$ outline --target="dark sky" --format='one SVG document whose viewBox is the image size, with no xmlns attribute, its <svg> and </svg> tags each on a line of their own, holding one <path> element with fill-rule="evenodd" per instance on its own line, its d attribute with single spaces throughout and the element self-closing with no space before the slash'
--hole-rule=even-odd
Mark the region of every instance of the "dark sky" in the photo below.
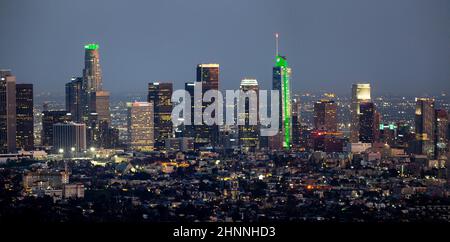
<svg viewBox="0 0 450 242">
<path fill-rule="evenodd" d="M 375 94 L 391 93 L 421 95 L 428 93 L 450 92 L 450 1 L 444 0 L 272 0 L 191 0 L 105 1 L 81 0 L 73 1 L 51 0 L 0 0 L 0 68 L 11 68 L 19 81 L 34 83 L 36 91 L 63 92 L 65 83 L 73 76 L 80 75 L 83 67 L 84 43 L 99 42 L 104 81 L 104 87 L 114 93 L 140 91 L 145 94 L 146 82 L 171 80 L 180 88 L 184 82 L 194 80 L 196 63 L 219 63 L 221 67 L 221 89 L 236 89 L 243 77 L 256 77 L 263 88 L 270 88 L 272 66 L 274 62 L 274 32 L 280 32 L 280 52 L 287 56 L 293 71 L 292 87 L 294 91 L 334 91 L 341 94 L 350 93 L 351 82 L 371 82 Z"/>
</svg>

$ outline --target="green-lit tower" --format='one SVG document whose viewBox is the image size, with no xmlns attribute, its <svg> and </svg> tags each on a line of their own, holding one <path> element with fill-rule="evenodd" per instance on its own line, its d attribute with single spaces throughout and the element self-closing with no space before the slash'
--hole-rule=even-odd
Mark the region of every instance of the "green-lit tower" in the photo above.
<svg viewBox="0 0 450 242">
<path fill-rule="evenodd" d="M 289 68 L 287 60 L 285 56 L 279 55 L 278 50 L 278 34 L 276 34 L 276 62 L 273 68 L 273 90 L 280 90 L 279 108 L 280 112 L 279 127 L 279 139 L 274 139 L 281 143 L 283 148 L 288 149 L 291 147 L 291 141 L 292 132 L 291 124 L 292 126 L 291 117 L 291 112 L 290 89 L 290 84 L 291 68 Z"/>
</svg>

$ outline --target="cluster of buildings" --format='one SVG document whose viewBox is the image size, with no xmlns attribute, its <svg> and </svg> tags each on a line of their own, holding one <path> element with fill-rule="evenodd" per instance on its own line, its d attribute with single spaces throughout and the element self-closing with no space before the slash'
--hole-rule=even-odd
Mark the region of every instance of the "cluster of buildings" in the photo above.
<svg viewBox="0 0 450 242">
<path fill-rule="evenodd" d="M 117 207 L 129 207 L 143 213 L 142 218 L 164 216 L 168 220 L 186 219 L 200 221 L 253 221 L 299 219 L 319 219 L 323 217 L 344 216 L 350 220 L 356 213 L 362 219 L 372 212 L 386 220 L 400 218 L 411 219 L 418 214 L 436 213 L 421 205 L 408 206 L 411 198 L 422 195 L 446 198 L 450 195 L 447 182 L 450 177 L 448 164 L 450 129 L 447 110 L 442 107 L 437 108 L 433 98 L 415 98 L 414 122 L 384 120 L 377 101 L 372 99 L 370 83 L 353 84 L 350 102 L 343 108 L 331 93 L 311 104 L 312 124 L 303 123 L 301 96 L 292 94 L 290 87 L 292 71 L 285 56 L 279 55 L 277 46 L 271 89 L 279 91 L 279 111 L 277 133 L 272 136 L 264 136 L 259 132 L 263 126 L 258 117 L 256 123 L 249 122 L 254 114 L 259 114 L 259 107 L 243 99 L 244 112 L 234 117 L 242 121 L 242 125 L 208 125 L 201 123 L 174 126 L 172 122 L 172 110 L 177 103 L 172 102 L 173 84 L 169 82 L 148 82 L 146 102 L 127 102 L 125 139 L 120 138 L 123 131 L 114 126 L 110 109 L 110 93 L 103 89 L 98 44 L 87 44 L 85 48 L 85 66 L 81 77 L 74 77 L 66 85 L 65 110 L 43 110 L 41 140 L 35 143 L 33 132 L 33 86 L 29 84 L 17 84 L 10 70 L 0 70 L 0 157 L 3 161 L 25 157 L 35 160 L 42 159 L 49 163 L 49 168 L 17 170 L 23 177 L 23 192 L 38 197 L 48 195 L 57 200 L 85 197 L 85 191 L 90 194 L 88 201 L 98 191 L 112 191 L 122 197 L 115 200 Z M 201 85 L 202 94 L 220 88 L 220 64 L 199 64 L 196 68 L 196 81 L 184 83 L 185 90 L 190 96 L 190 116 L 194 117 L 196 109 L 204 111 L 214 103 L 196 98 L 195 88 Z M 52 161 L 45 154 L 53 154 L 70 165 L 75 182 L 69 184 L 69 172 L 52 166 Z M 240 81 L 239 91 L 259 93 L 260 88 L 257 79 L 246 78 Z M 343 109 L 350 111 L 349 120 L 343 122 L 341 113 Z M 449 215 L 450 208 L 444 206 L 438 212 Z M 360 211 L 345 212 L 356 208 Z"/>
</svg>

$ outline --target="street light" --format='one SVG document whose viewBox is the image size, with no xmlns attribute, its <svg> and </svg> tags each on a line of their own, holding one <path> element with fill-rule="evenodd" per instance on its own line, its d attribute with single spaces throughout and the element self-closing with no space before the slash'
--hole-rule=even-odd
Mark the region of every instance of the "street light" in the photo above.
<svg viewBox="0 0 450 242">
<path fill-rule="evenodd" d="M 61 154 L 64 153 L 64 149 L 60 148 L 58 152 Z"/>
</svg>

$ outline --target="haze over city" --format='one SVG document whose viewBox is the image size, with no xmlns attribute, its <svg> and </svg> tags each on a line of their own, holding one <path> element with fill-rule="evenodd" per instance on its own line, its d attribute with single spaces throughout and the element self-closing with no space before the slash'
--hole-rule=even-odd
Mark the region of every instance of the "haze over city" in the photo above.
<svg viewBox="0 0 450 242">
<path fill-rule="evenodd" d="M 380 1 L 354 0 L 332 1 L 266 1 L 262 4 L 258 1 L 108 1 L 45 1 L 0 1 L 0 27 L 3 33 L 0 39 L 0 67 L 14 69 L 19 82 L 35 83 L 36 92 L 62 93 L 66 82 L 73 76 L 80 76 L 83 63 L 83 44 L 93 42 L 99 43 L 104 86 L 114 94 L 140 91 L 151 81 L 172 81 L 175 88 L 183 88 L 183 82 L 195 80 L 195 66 L 200 63 L 219 63 L 221 67 L 221 89 L 236 89 L 243 77 L 255 77 L 263 89 L 271 89 L 271 73 L 275 52 L 274 32 L 280 32 L 280 54 L 286 55 L 293 71 L 292 80 L 292 92 L 332 91 L 348 95 L 352 82 L 371 82 L 374 95 L 381 94 L 432 95 L 449 92 L 450 62 L 450 2 L 445 0 L 422 1 L 418 0 Z"/>
</svg>

